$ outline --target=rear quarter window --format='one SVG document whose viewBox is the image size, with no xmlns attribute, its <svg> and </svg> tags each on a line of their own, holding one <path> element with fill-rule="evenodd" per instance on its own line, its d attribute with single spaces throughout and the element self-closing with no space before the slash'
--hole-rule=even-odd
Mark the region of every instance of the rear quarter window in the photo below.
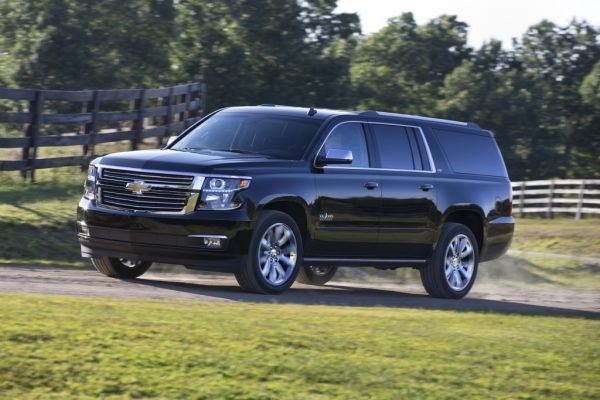
<svg viewBox="0 0 600 400">
<path fill-rule="evenodd" d="M 491 136 L 487 136 L 475 134 L 454 131 L 433 129 L 433 131 L 454 172 L 459 173 L 498 176 L 507 177 L 507 172 L 502 157 L 495 141 Z"/>
</svg>

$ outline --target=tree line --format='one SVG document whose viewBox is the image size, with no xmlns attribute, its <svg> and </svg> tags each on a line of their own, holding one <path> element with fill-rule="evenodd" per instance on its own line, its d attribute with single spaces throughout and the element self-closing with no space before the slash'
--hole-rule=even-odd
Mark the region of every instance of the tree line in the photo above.
<svg viewBox="0 0 600 400">
<path fill-rule="evenodd" d="M 362 35 L 358 14 L 335 12 L 337 0 L 96 0 L 0 0 L 0 86 L 58 89 L 113 88 L 162 86 L 203 79 L 208 85 L 208 110 L 235 105 L 270 103 L 348 109 L 370 109 L 472 121 L 495 133 L 513 180 L 528 179 L 600 176 L 600 29 L 584 21 L 574 20 L 564 27 L 542 19 L 508 47 L 493 39 L 474 49 L 467 44 L 468 25 L 454 16 L 444 15 L 419 25 L 410 12 L 390 19 L 385 27 L 370 35 Z"/>
</svg>

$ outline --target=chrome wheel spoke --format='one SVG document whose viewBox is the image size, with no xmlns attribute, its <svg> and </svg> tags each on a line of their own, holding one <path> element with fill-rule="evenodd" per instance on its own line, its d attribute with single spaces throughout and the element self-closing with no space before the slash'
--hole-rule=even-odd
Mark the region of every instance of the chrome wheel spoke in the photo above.
<svg viewBox="0 0 600 400">
<path fill-rule="evenodd" d="M 269 249 L 269 243 L 267 239 L 265 238 L 263 238 L 260 243 L 261 250 L 262 249 Z"/>
<path fill-rule="evenodd" d="M 294 261 L 289 257 L 282 255 L 278 260 L 289 267 L 293 267 L 295 263 L 295 259 Z"/>
<path fill-rule="evenodd" d="M 471 277 L 472 273 L 469 271 L 467 267 L 463 266 L 461 266 L 458 270 L 463 276 L 465 280 L 469 281 Z"/>
<path fill-rule="evenodd" d="M 460 258 L 463 259 L 470 255 L 473 252 L 473 248 L 470 242 L 466 241 L 465 244 L 464 248 L 461 247 Z"/>
<path fill-rule="evenodd" d="M 270 273 L 271 267 L 271 263 L 268 261 L 267 261 L 264 266 L 261 267 L 261 272 L 264 277 L 268 277 L 266 276 Z"/>
</svg>

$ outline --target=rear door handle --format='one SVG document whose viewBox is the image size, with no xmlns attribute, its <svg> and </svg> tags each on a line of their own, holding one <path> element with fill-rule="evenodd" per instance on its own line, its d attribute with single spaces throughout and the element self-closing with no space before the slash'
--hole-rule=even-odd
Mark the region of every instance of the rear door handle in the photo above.
<svg viewBox="0 0 600 400">
<path fill-rule="evenodd" d="M 376 182 L 368 182 L 364 184 L 364 187 L 368 189 L 368 190 L 372 190 L 378 188 L 379 184 Z"/>
<path fill-rule="evenodd" d="M 435 187 L 431 184 L 422 184 L 420 187 L 421 190 L 424 191 L 428 191 L 434 188 Z"/>
</svg>

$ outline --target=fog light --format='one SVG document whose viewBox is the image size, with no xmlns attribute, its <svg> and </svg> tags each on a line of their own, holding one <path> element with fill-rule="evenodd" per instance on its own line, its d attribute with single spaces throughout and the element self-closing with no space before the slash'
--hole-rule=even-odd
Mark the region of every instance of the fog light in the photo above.
<svg viewBox="0 0 600 400">
<path fill-rule="evenodd" d="M 204 245 L 205 247 L 210 248 L 221 248 L 222 244 L 221 245 L 221 240 L 220 238 L 206 237 L 203 239 Z"/>
</svg>

